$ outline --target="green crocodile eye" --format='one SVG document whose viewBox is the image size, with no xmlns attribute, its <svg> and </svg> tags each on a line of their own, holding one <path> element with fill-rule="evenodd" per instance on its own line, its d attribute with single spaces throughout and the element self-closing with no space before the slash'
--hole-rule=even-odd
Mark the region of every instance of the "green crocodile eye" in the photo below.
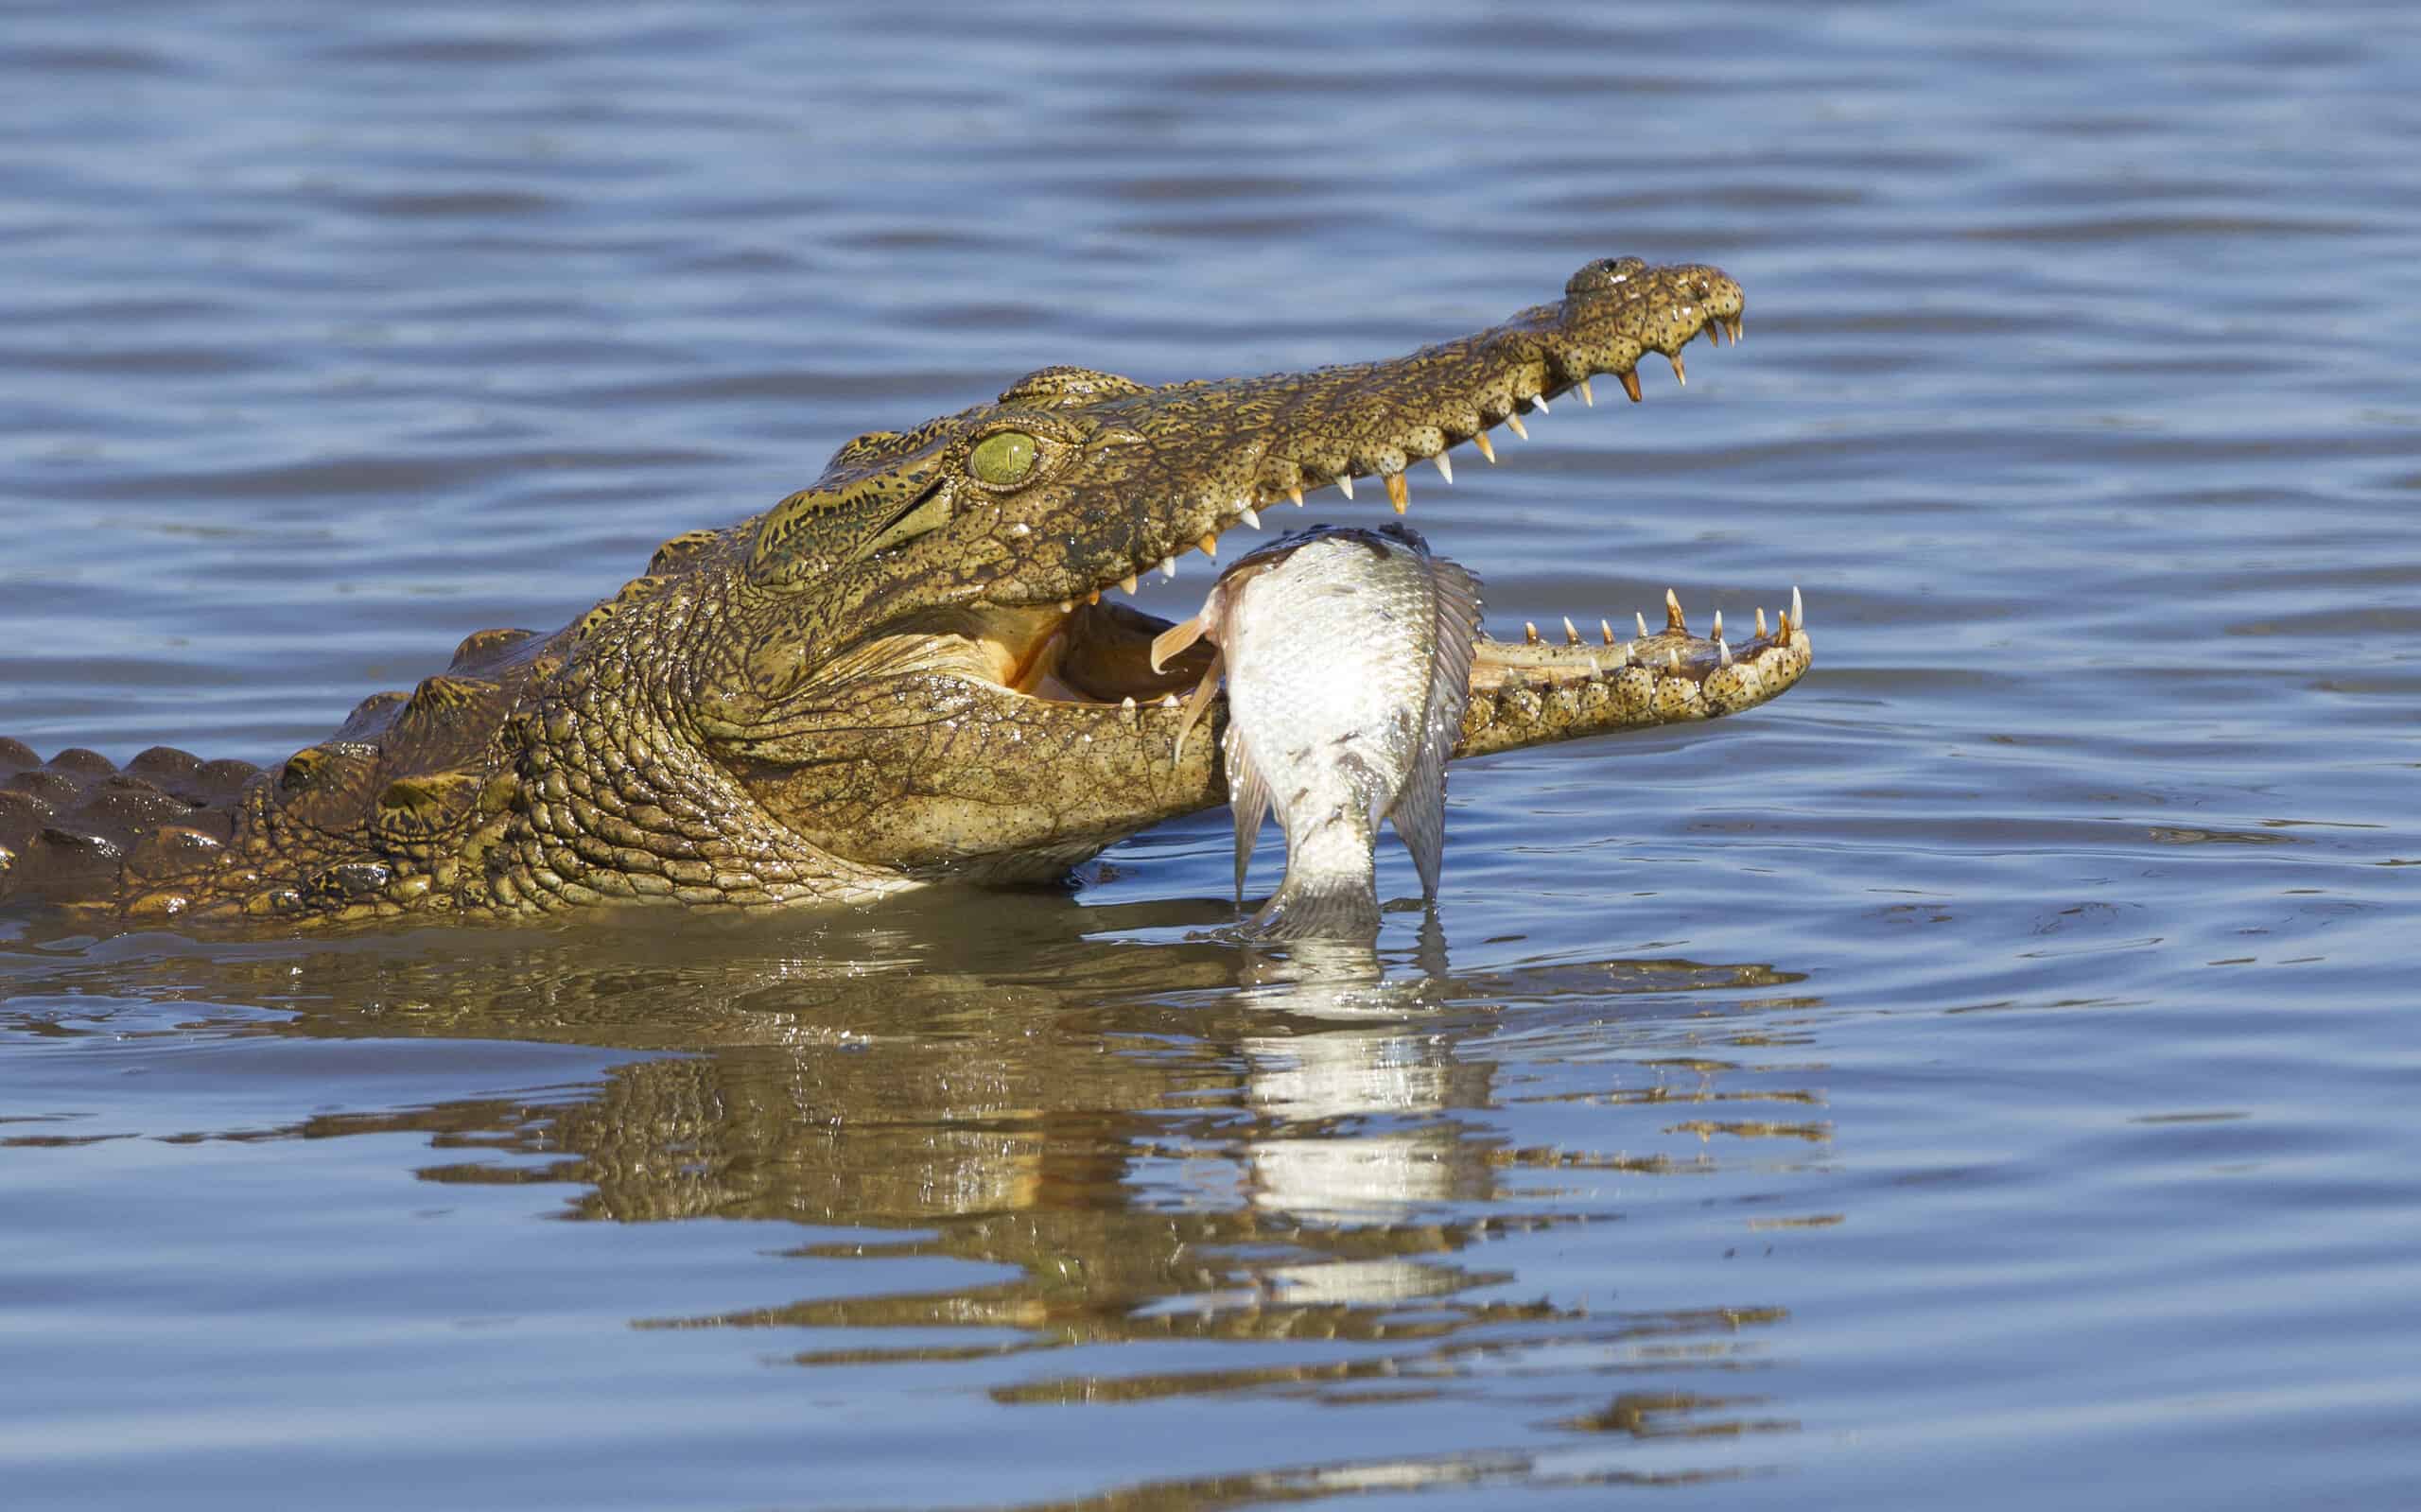
<svg viewBox="0 0 2421 1512">
<path fill-rule="evenodd" d="M 1037 457 L 1037 443 L 1035 437 L 1024 432 L 1001 431 L 987 437 L 975 446 L 969 458 L 969 470 L 980 482 L 999 486 L 1012 485 L 1021 480 L 1032 471 Z"/>
</svg>

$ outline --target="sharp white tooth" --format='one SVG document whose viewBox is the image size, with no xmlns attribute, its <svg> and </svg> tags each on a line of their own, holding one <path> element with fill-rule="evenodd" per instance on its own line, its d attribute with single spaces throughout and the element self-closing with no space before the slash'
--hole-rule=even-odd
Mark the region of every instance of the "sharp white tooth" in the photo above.
<svg viewBox="0 0 2421 1512">
<path fill-rule="evenodd" d="M 1765 613 L 1761 605 L 1756 608 L 1755 630 L 1755 635 L 1759 638 L 1765 637 L 1768 633 L 1768 624 Z"/>
<path fill-rule="evenodd" d="M 1723 639 L 1723 624 L 1721 612 L 1718 608 L 1714 615 L 1712 630 L 1713 637 L 1719 641 Z"/>
<path fill-rule="evenodd" d="M 1648 633 L 1643 613 L 1635 611 L 1635 619 L 1639 639 L 1647 639 Z"/>
<path fill-rule="evenodd" d="M 1304 498 L 1300 487 L 1290 487 L 1287 491 L 1290 501 L 1298 509 L 1304 507 Z"/>
<path fill-rule="evenodd" d="M 1591 654 L 1584 653 L 1584 659 L 1590 669 L 1590 674 L 1593 680 L 1603 677 L 1602 669 L 1594 656 Z"/>
<path fill-rule="evenodd" d="M 1165 579 L 1173 580 L 1176 574 L 1176 565 L 1174 554 L 1163 559 L 1159 565 L 1159 569 Z"/>
<path fill-rule="evenodd" d="M 1134 712 L 1138 708 L 1137 700 L 1130 694 L 1123 697 L 1121 706 L 1123 711 Z"/>
<path fill-rule="evenodd" d="M 1338 477 L 1337 485 L 1345 497 L 1350 501 L 1354 497 L 1352 480 L 1350 475 Z"/>
<path fill-rule="evenodd" d="M 1594 394 L 1589 378 L 1583 377 L 1576 386 L 1582 397 L 1586 406 L 1594 408 Z"/>
<path fill-rule="evenodd" d="M 1262 523 L 1257 512 L 1247 504 L 1240 509 L 1240 516 L 1247 525 L 1256 530 L 1262 529 Z"/>
<path fill-rule="evenodd" d="M 1131 572 L 1121 579 L 1121 585 L 1125 592 L 1132 596 L 1138 591 L 1139 585 L 1138 576 Z"/>
<path fill-rule="evenodd" d="M 1716 637 L 1719 655 L 1719 666 L 1731 666 L 1733 659 L 1728 644 L 1718 632 Z"/>
<path fill-rule="evenodd" d="M 1792 591 L 1792 604 L 1791 620 L 1795 628 L 1803 629 L 1805 622 L 1804 611 L 1799 589 L 1795 584 Z"/>
<path fill-rule="evenodd" d="M 1518 412 L 1508 412 L 1505 421 L 1507 427 L 1514 432 L 1517 436 L 1525 441 L 1529 439 L 1526 427 Z"/>
<path fill-rule="evenodd" d="M 1164 695 L 1158 706 L 1165 709 L 1174 709 L 1179 706 L 1179 702 L 1175 692 Z"/>
<path fill-rule="evenodd" d="M 1601 632 L 1604 643 L 1607 647 L 1612 647 L 1617 644 L 1609 620 L 1601 617 Z"/>
<path fill-rule="evenodd" d="M 1570 617 L 1563 617 L 1563 625 L 1567 634 L 1567 645 L 1577 646 L 1581 644 L 1581 637 L 1574 622 Z"/>
<path fill-rule="evenodd" d="M 1541 414 L 1551 414 L 1551 410 L 1545 397 L 1542 393 L 1532 397 L 1531 402 Z"/>
<path fill-rule="evenodd" d="M 1677 649 L 1670 653 L 1669 664 L 1672 670 L 1677 672 L 1681 670 L 1681 659 Z"/>
<path fill-rule="evenodd" d="M 1433 457 L 1432 461 L 1444 481 L 1450 485 L 1454 482 L 1453 469 L 1450 460 L 1445 452 L 1441 451 Z"/>
</svg>

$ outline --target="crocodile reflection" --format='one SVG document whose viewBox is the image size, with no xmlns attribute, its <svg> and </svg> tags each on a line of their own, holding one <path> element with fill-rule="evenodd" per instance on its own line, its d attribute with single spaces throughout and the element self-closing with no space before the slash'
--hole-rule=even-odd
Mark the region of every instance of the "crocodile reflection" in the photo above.
<svg viewBox="0 0 2421 1512">
<path fill-rule="evenodd" d="M 1212 939 L 1173 937 L 1225 916 L 1199 903 L 1080 908 L 1063 897 L 994 898 L 970 913 L 885 914 L 810 938 L 745 932 L 638 941 L 583 936 L 425 935 L 425 948 L 313 944 L 243 959 L 168 958 L 149 967 L 223 1001 L 253 973 L 251 1002 L 294 1001 L 303 1035 L 551 1039 L 678 1052 L 632 1060 L 573 1102 L 484 1102 L 308 1120 L 293 1135 L 421 1131 L 475 1155 L 423 1169 L 431 1182 L 570 1182 L 569 1216 L 629 1222 L 709 1217 L 779 1220 L 850 1233 L 802 1235 L 801 1257 L 975 1260 L 984 1278 L 953 1288 L 814 1296 L 779 1306 L 646 1319 L 641 1326 L 774 1329 L 798 1363 L 944 1360 L 1099 1343 L 1256 1339 L 1365 1346 L 1227 1370 L 1148 1350 L 1130 1375 L 1049 1377 L 994 1389 L 1003 1400 L 1130 1399 L 1289 1382 L 1318 1389 L 1384 1377 L 1399 1388 L 1510 1348 L 1690 1339 L 1717 1352 L 1782 1313 L 1737 1297 L 1690 1311 L 1622 1315 L 1501 1295 L 1515 1271 L 1489 1261 L 1491 1243 L 1513 1231 L 1586 1220 L 1525 1173 L 1593 1170 L 1685 1177 L 1714 1159 L 1517 1146 L 1497 1116 L 1499 1067 L 1481 1048 L 1506 1030 L 1602 1023 L 1634 1000 L 1653 1006 L 1620 1034 L 1628 1069 L 1687 1061 L 1668 1100 L 1716 1103 L 1777 1094 L 1732 1088 L 1704 1048 L 1729 1032 L 1752 1036 L 1796 978 L 1765 965 L 1632 959 L 1456 975 L 1433 930 L 1407 960 L 1260 958 Z M 143 971 L 118 959 L 106 967 L 120 992 Z"/>
</svg>

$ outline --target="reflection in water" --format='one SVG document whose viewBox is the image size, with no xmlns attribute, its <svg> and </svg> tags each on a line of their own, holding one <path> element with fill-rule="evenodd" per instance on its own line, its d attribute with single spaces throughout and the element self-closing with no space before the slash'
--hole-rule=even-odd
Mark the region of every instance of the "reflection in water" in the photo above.
<svg viewBox="0 0 2421 1512">
<path fill-rule="evenodd" d="M 800 935 L 693 930 L 657 938 L 486 932 L 207 949 L 153 941 L 0 956 L 0 970 L 30 991 L 65 993 L 87 972 L 171 999 L 285 1005 L 296 1016 L 243 1032 L 310 1036 L 556 1039 L 671 1053 L 635 1059 L 568 1104 L 491 1099 L 307 1120 L 284 1135 L 419 1131 L 479 1155 L 425 1168 L 427 1181 L 575 1183 L 571 1216 L 624 1222 L 746 1217 L 814 1225 L 797 1256 L 903 1271 L 914 1286 L 852 1286 L 773 1306 L 643 1319 L 642 1328 L 765 1330 L 801 1367 L 880 1363 L 932 1370 L 970 1360 L 1029 1355 L 1036 1367 L 983 1387 L 997 1403 L 1128 1401 L 1241 1392 L 1305 1393 L 1340 1401 L 1462 1394 L 1525 1371 L 1532 1358 L 1582 1359 L 1591 1377 L 1756 1363 L 1781 1311 L 1724 1297 L 1680 1309 L 1612 1313 L 1529 1286 L 1489 1248 L 1523 1232 L 1609 1216 L 1584 1177 L 1683 1177 L 1710 1167 L 1605 1149 L 1518 1146 L 1504 1134 L 1493 1040 L 1516 1034 L 1529 1080 L 1565 1046 L 1575 1065 L 1626 1065 L 1639 1086 L 1585 1093 L 1597 1113 L 1647 1104 L 1624 1135 L 1675 1127 L 1662 1104 L 1723 1100 L 1724 1063 L 1675 1048 L 1676 997 L 1720 1022 L 1793 980 L 1768 967 L 1659 960 L 1559 964 L 1458 978 L 1433 924 L 1403 960 L 1323 944 L 1268 956 L 1185 934 L 1182 905 L 1094 910 L 1037 895 L 924 917 L 900 910 Z M 1530 1455 L 1498 1469 L 1468 1454 L 1134 1490 L 1153 1505 L 1295 1498 L 1366 1486 L 1562 1474 Z M 1604 1390 L 1537 1415 L 1572 1434 L 1724 1433 L 1788 1426 L 1743 1412 L 1740 1399 Z M 979 1262 L 982 1279 L 932 1291 L 933 1260 Z M 1209 1340 L 1282 1345 L 1241 1360 L 1197 1347 Z M 1618 1026 L 1627 997 L 1654 1003 L 1632 1035 Z"/>
</svg>

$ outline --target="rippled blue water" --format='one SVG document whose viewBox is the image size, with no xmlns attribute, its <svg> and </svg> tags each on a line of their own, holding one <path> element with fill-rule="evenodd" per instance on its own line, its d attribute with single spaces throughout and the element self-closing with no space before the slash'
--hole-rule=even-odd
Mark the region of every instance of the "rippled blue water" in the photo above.
<svg viewBox="0 0 2421 1512">
<path fill-rule="evenodd" d="M 1683 601 L 1737 617 L 1806 590 L 1818 668 L 1779 704 L 1716 725 L 1521 753 L 1456 770 L 1438 919 L 1390 915 L 1385 984 L 1327 985 L 1191 935 L 1227 917 L 1224 815 L 1166 826 L 1111 851 L 1072 895 L 945 900 L 755 930 L 445 931 L 247 945 L 0 930 L 0 1500 L 13 1506 L 1233 1506 L 1343 1495 L 1435 1506 L 1598 1504 L 1618 1486 L 1718 1505 L 2388 1506 L 2421 1502 L 2421 1033 L 2415 1030 L 2421 441 L 2421 28 L 2402 5 L 1505 6 L 376 8 L 223 4 L 11 8 L 0 25 L 0 734 L 124 756 L 156 741 L 272 762 L 488 624 L 557 625 L 616 588 L 665 536 L 748 515 L 810 478 L 840 439 L 971 404 L 1033 366 L 1077 361 L 1159 381 L 1385 355 L 1501 319 L 1603 253 L 1718 262 L 1750 289 L 1749 335 L 1632 406 L 1562 407 L 1451 493 L 1417 478 L 1414 521 L 1488 578 L 1494 628 Z M 1182 613 L 1209 580 L 1200 563 L 1145 602 Z"/>
</svg>

